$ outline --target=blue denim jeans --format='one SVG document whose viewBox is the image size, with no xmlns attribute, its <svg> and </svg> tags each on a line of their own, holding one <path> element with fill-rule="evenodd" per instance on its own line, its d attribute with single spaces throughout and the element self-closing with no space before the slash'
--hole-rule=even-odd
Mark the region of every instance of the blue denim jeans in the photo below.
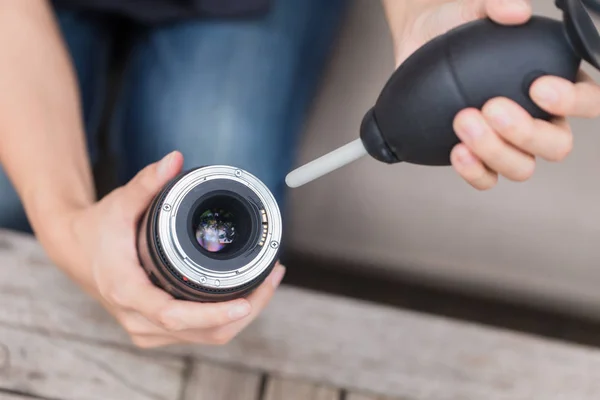
<svg viewBox="0 0 600 400">
<path fill-rule="evenodd" d="M 226 164 L 239 167 L 253 173 L 269 187 L 282 205 L 284 198 L 284 177 L 293 164 L 298 137 L 346 4 L 346 0 L 275 0 L 268 16 L 246 20 L 194 20 L 153 27 L 135 27 L 128 38 L 131 42 L 122 86 L 119 91 L 116 108 L 110 123 L 111 150 L 120 162 L 118 169 L 121 183 L 126 182 L 146 165 L 158 160 L 172 150 L 180 150 L 185 158 L 185 169 L 210 164 Z M 89 151 L 93 162 L 98 158 L 97 136 L 105 105 L 112 43 L 119 39 L 110 18 L 57 9 L 58 20 L 77 71 Z M 0 226 L 12 229 L 29 230 L 19 199 L 5 174 L 0 171 Z"/>
</svg>

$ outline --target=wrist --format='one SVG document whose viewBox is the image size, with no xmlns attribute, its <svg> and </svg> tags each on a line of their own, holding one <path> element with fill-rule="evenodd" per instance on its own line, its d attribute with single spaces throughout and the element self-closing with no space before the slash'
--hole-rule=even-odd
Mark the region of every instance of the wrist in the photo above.
<svg viewBox="0 0 600 400">
<path fill-rule="evenodd" d="M 405 28 L 408 18 L 409 9 L 415 7 L 407 1 L 387 0 L 382 0 L 382 4 L 386 20 L 394 46 L 394 51 L 396 54 L 398 44 L 401 43 L 405 30 Z"/>
<path fill-rule="evenodd" d="M 54 230 L 52 226 L 55 219 L 59 219 L 64 215 L 86 208 L 94 204 L 95 200 L 95 190 L 93 184 L 93 178 L 87 174 L 78 173 L 76 167 L 68 168 L 64 167 L 53 173 L 40 173 L 36 178 L 23 182 L 20 187 L 20 194 L 25 210 L 36 235 L 51 235 Z"/>
<path fill-rule="evenodd" d="M 449 1 L 445 0 L 407 0 L 403 1 L 391 0 L 382 0 L 388 25 L 393 43 L 394 56 L 395 62 L 397 67 L 423 44 L 422 36 L 430 36 L 427 31 L 427 20 L 430 16 L 430 11 Z"/>
<path fill-rule="evenodd" d="M 44 238 L 51 238 L 59 233 L 56 228 L 63 226 L 65 222 L 73 215 L 79 211 L 91 206 L 93 202 L 89 200 L 75 197 L 58 195 L 58 196 L 47 195 L 44 191 L 40 191 L 39 194 L 33 195 L 28 201 L 24 201 L 25 208 L 29 219 L 36 236 Z"/>
<path fill-rule="evenodd" d="M 68 264 L 67 256 L 73 251 L 78 251 L 74 243 L 75 236 L 73 226 L 76 216 L 93 205 L 93 199 L 83 190 L 57 190 L 59 187 L 48 187 L 40 186 L 28 191 L 24 189 L 22 199 L 31 226 L 36 237 L 52 261 L 62 268 Z"/>
<path fill-rule="evenodd" d="M 34 229 L 36 236 L 52 263 L 93 297 L 97 298 L 96 288 L 91 267 L 93 260 L 90 256 L 90 243 L 87 236 L 85 227 L 80 227 L 85 221 L 85 216 L 93 206 L 81 206 L 77 205 L 64 208 L 57 208 L 49 209 L 49 214 L 38 219 L 37 225 Z"/>
<path fill-rule="evenodd" d="M 412 38 L 415 28 L 418 24 L 420 17 L 426 9 L 426 5 L 431 3 L 431 1 L 423 0 L 409 0 L 405 1 L 389 0 L 383 0 L 383 5 L 387 22 L 393 45 L 394 59 L 397 66 L 413 52 L 416 50 L 414 42 Z"/>
</svg>

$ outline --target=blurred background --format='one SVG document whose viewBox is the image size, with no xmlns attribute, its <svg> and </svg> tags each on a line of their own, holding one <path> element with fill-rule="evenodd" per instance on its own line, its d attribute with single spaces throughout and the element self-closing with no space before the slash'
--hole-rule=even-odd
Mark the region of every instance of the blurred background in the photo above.
<svg viewBox="0 0 600 400">
<path fill-rule="evenodd" d="M 566 161 L 556 164 L 540 162 L 532 180 L 520 184 L 502 181 L 490 192 L 478 192 L 466 184 L 451 168 L 423 167 L 406 164 L 388 166 L 369 159 L 364 159 L 300 188 L 291 190 L 291 206 L 286 212 L 287 244 L 284 258 L 289 267 L 287 283 L 415 309 L 589 343 L 600 344 L 600 194 L 599 121 L 572 119 L 575 138 L 574 150 Z M 394 67 L 391 43 L 380 2 L 367 0 L 353 2 L 306 127 L 298 166 L 356 138 L 362 117 L 373 104 Z M 533 0 L 534 12 L 559 19 L 559 11 L 551 0 Z M 585 67 L 596 79 L 600 75 Z"/>
</svg>

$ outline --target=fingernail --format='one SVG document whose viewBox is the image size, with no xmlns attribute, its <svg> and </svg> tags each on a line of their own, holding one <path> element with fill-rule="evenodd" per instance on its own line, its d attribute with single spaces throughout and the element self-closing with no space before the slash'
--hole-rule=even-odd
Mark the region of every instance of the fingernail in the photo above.
<svg viewBox="0 0 600 400">
<path fill-rule="evenodd" d="M 487 116 L 492 120 L 491 122 L 499 128 L 506 128 L 512 125 L 512 120 L 510 114 L 502 106 L 494 105 L 487 110 Z"/>
<path fill-rule="evenodd" d="M 559 98 L 559 94 L 557 90 L 548 85 L 537 85 L 534 94 L 538 99 L 547 104 L 554 104 L 558 102 Z"/>
<path fill-rule="evenodd" d="M 165 176 L 168 172 L 175 152 L 171 152 L 164 157 L 163 158 L 159 163 L 157 172 L 160 177 L 161 177 Z"/>
<path fill-rule="evenodd" d="M 459 162 L 465 165 L 469 165 L 475 163 L 476 159 L 473 156 L 466 148 L 462 147 L 457 150 L 457 155 Z"/>
<path fill-rule="evenodd" d="M 461 123 L 460 128 L 468 137 L 472 139 L 476 139 L 482 136 L 485 132 L 485 128 L 482 123 L 478 118 L 473 117 L 467 118 Z"/>
<path fill-rule="evenodd" d="M 237 320 L 242 318 L 250 314 L 251 308 L 248 302 L 247 301 L 243 301 L 232 306 L 229 311 L 228 315 L 231 320 Z"/>
<path fill-rule="evenodd" d="M 281 282 L 285 274 L 286 270 L 285 266 L 279 265 L 275 270 L 271 278 L 271 282 L 274 288 L 277 288 Z"/>
</svg>

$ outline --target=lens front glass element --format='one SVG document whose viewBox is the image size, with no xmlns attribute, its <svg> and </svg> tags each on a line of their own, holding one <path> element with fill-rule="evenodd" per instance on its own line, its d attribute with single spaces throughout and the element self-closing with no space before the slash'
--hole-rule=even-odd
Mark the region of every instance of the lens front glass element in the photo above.
<svg viewBox="0 0 600 400">
<path fill-rule="evenodd" d="M 197 225 L 195 235 L 197 240 L 201 247 L 210 252 L 218 252 L 222 250 L 227 246 L 234 242 L 236 235 L 236 225 L 235 216 L 232 212 L 222 208 L 210 208 L 200 214 Z"/>
<path fill-rule="evenodd" d="M 244 199 L 230 192 L 220 191 L 203 198 L 193 211 L 192 224 L 192 230 L 195 240 L 202 250 L 212 257 L 220 258 L 225 257 L 232 257 L 247 246 L 257 236 L 252 232 L 258 232 L 256 219 L 251 216 L 253 212 L 249 203 Z"/>
</svg>

